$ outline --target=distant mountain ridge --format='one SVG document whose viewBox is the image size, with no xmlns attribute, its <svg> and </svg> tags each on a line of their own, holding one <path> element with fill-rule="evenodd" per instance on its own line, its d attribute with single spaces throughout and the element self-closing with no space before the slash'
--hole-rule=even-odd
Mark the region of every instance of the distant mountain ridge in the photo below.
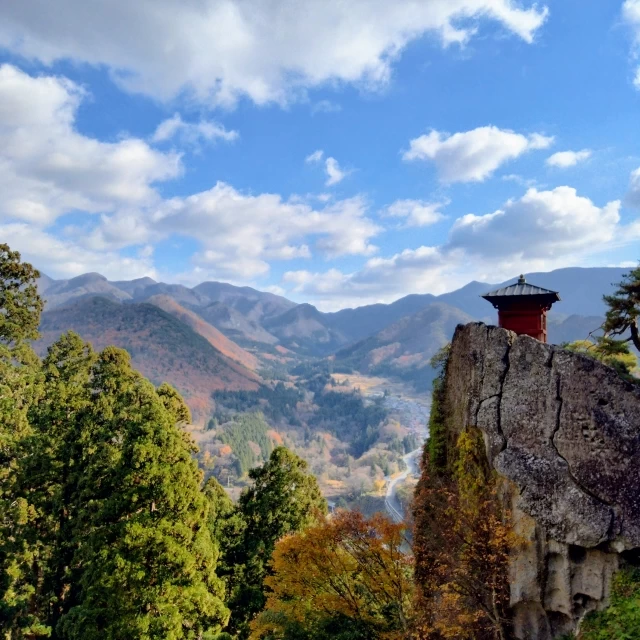
<svg viewBox="0 0 640 640">
<path fill-rule="evenodd" d="M 256 378 L 251 371 L 283 359 L 283 354 L 300 358 L 335 356 L 336 364 L 347 364 L 365 372 L 385 372 L 401 376 L 420 375 L 429 356 L 450 338 L 456 323 L 478 320 L 496 323 L 496 311 L 480 296 L 485 292 L 512 282 L 515 278 L 502 283 L 471 282 L 457 290 L 436 296 L 432 294 L 410 294 L 389 304 L 374 304 L 327 313 L 307 303 L 299 304 L 276 294 L 219 282 L 204 282 L 194 287 L 158 282 L 150 278 L 111 282 L 98 273 L 89 273 L 67 280 L 53 280 L 44 274 L 38 282 L 46 304 L 42 328 L 65 330 L 63 318 L 70 322 L 69 328 L 83 328 L 81 319 L 83 304 L 91 310 L 95 296 L 111 301 L 116 316 L 127 316 L 128 311 L 116 307 L 138 307 L 144 302 L 162 308 L 172 319 L 204 339 L 217 354 L 245 370 L 254 385 Z M 601 324 L 605 309 L 601 295 L 611 292 L 626 272 L 620 268 L 567 268 L 548 272 L 525 274 L 528 281 L 559 292 L 562 300 L 556 304 L 549 318 L 550 341 L 561 342 L 584 338 Z M 104 326 L 87 327 L 85 332 L 97 339 L 113 328 L 104 318 Z M 127 327 L 115 334 L 121 347 L 127 344 Z M 69 312 L 54 314 L 71 304 L 77 310 L 71 324 Z M 217 388 L 223 379 L 210 372 L 209 386 Z"/>
</svg>

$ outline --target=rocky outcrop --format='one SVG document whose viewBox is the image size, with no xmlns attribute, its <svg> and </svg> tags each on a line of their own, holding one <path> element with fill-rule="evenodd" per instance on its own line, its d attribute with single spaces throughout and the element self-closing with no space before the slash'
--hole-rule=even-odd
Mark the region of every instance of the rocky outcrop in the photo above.
<svg viewBox="0 0 640 640">
<path fill-rule="evenodd" d="M 612 369 L 589 358 L 500 329 L 477 323 L 457 327 L 447 369 L 445 399 L 449 438 L 453 441 L 465 426 L 476 425 L 483 434 L 488 460 L 503 480 L 503 496 L 522 544 L 513 556 L 510 570 L 511 597 L 516 635 L 524 640 L 547 640 L 575 630 L 584 613 L 607 605 L 611 578 L 622 558 L 640 548 L 640 388 L 621 379 Z"/>
</svg>

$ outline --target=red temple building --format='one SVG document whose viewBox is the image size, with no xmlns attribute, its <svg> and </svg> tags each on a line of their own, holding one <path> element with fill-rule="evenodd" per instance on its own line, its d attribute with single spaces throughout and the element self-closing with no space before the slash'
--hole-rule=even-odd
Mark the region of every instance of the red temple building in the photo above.
<svg viewBox="0 0 640 640">
<path fill-rule="evenodd" d="M 547 313 L 555 302 L 560 300 L 559 293 L 527 283 L 522 274 L 517 283 L 488 293 L 481 296 L 492 304 L 498 311 L 499 326 L 512 331 L 520 335 L 528 335 L 542 342 L 547 342 Z"/>
</svg>

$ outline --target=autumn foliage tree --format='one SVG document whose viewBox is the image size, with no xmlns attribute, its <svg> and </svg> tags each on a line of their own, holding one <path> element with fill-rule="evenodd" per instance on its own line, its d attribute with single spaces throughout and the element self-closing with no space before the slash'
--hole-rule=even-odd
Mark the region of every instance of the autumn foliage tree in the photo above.
<svg viewBox="0 0 640 640">
<path fill-rule="evenodd" d="M 252 625 L 252 640 L 292 640 L 305 637 L 310 640 L 324 638 L 400 639 L 406 637 L 410 623 L 413 587 L 411 557 L 403 552 L 405 528 L 378 514 L 369 519 L 357 512 L 339 511 L 332 517 L 300 533 L 284 537 L 276 546 L 272 559 L 272 574 L 264 580 L 269 593 L 265 610 Z"/>
<path fill-rule="evenodd" d="M 509 554 L 517 542 L 497 494 L 496 480 L 487 463 L 481 433 L 470 427 L 458 436 L 455 449 L 450 452 L 451 463 L 446 474 L 431 474 L 428 462 L 416 492 L 414 511 L 415 518 L 414 549 L 416 560 L 415 576 L 417 588 L 416 609 L 419 613 L 412 636 L 424 640 L 505 640 L 510 639 L 508 569 Z"/>
</svg>

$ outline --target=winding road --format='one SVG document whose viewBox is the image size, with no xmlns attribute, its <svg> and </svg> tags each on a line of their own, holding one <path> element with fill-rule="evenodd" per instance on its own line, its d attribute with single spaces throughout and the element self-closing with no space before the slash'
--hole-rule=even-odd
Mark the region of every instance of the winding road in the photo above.
<svg viewBox="0 0 640 640">
<path fill-rule="evenodd" d="M 392 519 L 397 523 L 403 522 L 404 518 L 402 506 L 396 495 L 398 486 L 411 475 L 418 475 L 418 460 L 422 452 L 422 447 L 421 447 L 407 454 L 402 458 L 407 468 L 404 472 L 393 478 L 389 479 L 385 501 L 385 506 Z"/>
</svg>

